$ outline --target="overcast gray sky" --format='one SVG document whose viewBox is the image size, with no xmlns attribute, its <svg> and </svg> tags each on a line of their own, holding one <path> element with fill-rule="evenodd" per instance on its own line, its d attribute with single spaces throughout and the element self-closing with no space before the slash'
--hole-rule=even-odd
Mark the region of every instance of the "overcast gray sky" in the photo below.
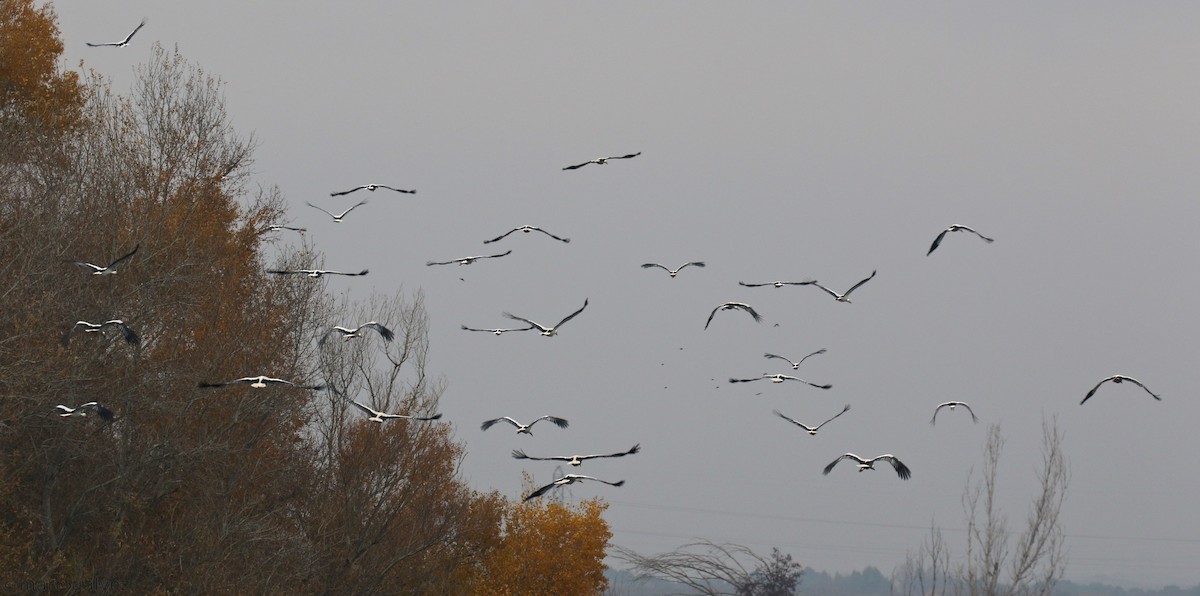
<svg viewBox="0 0 1200 596">
<path fill-rule="evenodd" d="M 999 423 L 1008 439 L 1000 481 L 1003 507 L 1018 526 L 1035 491 L 1042 417 L 1058 417 L 1072 471 L 1064 521 L 1069 547 L 1068 580 L 1200 585 L 1200 464 L 1196 457 L 1196 273 L 1200 135 L 1200 5 L 1186 2 L 503 2 L 159 2 L 57 3 L 68 67 L 82 60 L 124 92 L 157 41 L 226 80 L 227 107 L 238 129 L 256 135 L 258 181 L 282 188 L 292 204 L 291 222 L 309 228 L 331 269 L 371 268 L 369 277 L 331 282 L 354 296 L 422 289 L 430 310 L 434 370 L 450 381 L 441 408 L 469 449 L 461 471 L 472 486 L 519 497 L 522 469 L 548 482 L 554 465 L 511 460 L 513 447 L 538 455 L 618 451 L 640 442 L 640 455 L 587 463 L 580 471 L 627 485 L 574 485 L 572 498 L 605 497 L 614 544 L 659 553 L 697 537 L 783 550 L 813 568 L 844 573 L 873 564 L 888 574 L 937 522 L 958 554 L 965 538 L 960 496 L 970 468 L 978 465 L 988 423 Z M 458 326 L 505 327 L 502 310 L 552 324 L 587 299 L 591 306 L 556 336 L 467 334 Z M 730 385 L 727 378 L 793 371 L 761 356 L 766 351 L 797 357 L 821 349 L 799 372 L 834 389 L 764 383 Z M 822 477 L 823 466 L 845 451 L 895 454 L 913 469 L 904 483 L 889 470 L 859 475 L 848 465 Z M 341 211 L 362 194 L 332 199 L 327 194 L 369 181 L 419 189 L 417 196 L 375 193 L 339 226 L 303 202 Z M 813 278 L 842 291 L 874 270 L 879 274 L 843 305 L 813 287 L 744 289 L 736 283 Z M 487 417 L 567 417 L 571 428 L 537 427 L 533 438 L 477 427 Z M 1116 372 L 1138 377 L 1164 398 L 1156 403 L 1133 385 L 1107 385 L 1083 407 L 1078 402 L 1097 381 Z M 816 423 L 848 404 L 853 409 L 813 438 L 771 414 L 772 409 Z M 721 313 L 703 330 L 710 309 L 728 300 L 750 302 L 766 319 L 758 325 L 743 313 Z M 464 267 L 425 267 L 426 261 L 511 250 L 513 255 Z M 950 398 L 971 402 L 982 423 L 945 411 L 931 429 L 932 407 Z M 933 236 L 952 223 L 971 225 L 997 242 L 955 233 L 926 258 Z M 539 225 L 572 243 L 521 233 L 487 247 L 480 242 L 523 224 Z M 122 38 L 145 15 L 150 22 L 124 50 L 83 45 Z M 566 164 L 638 151 L 637 159 L 563 172 Z M 679 263 L 706 260 L 673 279 L 641 262 Z"/>
</svg>

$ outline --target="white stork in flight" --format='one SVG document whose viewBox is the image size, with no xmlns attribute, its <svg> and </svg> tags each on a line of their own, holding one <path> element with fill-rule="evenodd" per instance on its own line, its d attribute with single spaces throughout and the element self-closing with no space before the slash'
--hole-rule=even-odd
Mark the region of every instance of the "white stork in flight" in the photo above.
<svg viewBox="0 0 1200 596">
<path fill-rule="evenodd" d="M 513 229 L 493 239 L 483 241 L 484 244 L 494 243 L 506 237 L 511 234 L 519 231 L 525 233 L 529 233 L 533 231 L 538 231 L 556 240 L 566 243 L 570 242 L 569 238 L 557 236 L 539 227 L 531 225 L 524 225 Z"/>
<path fill-rule="evenodd" d="M 364 184 L 348 190 L 339 192 L 334 192 L 330 193 L 331 197 L 346 195 L 357 191 L 365 189 L 373 192 L 378 189 L 381 188 L 407 194 L 416 194 L 416 189 L 408 190 L 396 188 L 381 184 Z"/>
<path fill-rule="evenodd" d="M 498 336 L 506 332 L 523 331 L 533 330 L 536 327 L 514 328 L 503 328 L 483 329 L 471 328 L 464 325 L 460 326 L 464 330 L 476 332 L 487 332 L 492 333 Z"/>
<path fill-rule="evenodd" d="M 640 450 L 640 444 L 636 444 L 627 451 L 607 454 L 574 455 L 567 456 L 534 457 L 526 455 L 522 450 L 513 450 L 512 457 L 516 459 L 527 459 L 541 461 L 564 461 L 575 467 L 581 466 L 583 461 L 596 458 L 608 458 L 623 457 L 630 454 L 637 454 Z"/>
<path fill-rule="evenodd" d="M 631 154 L 627 154 L 622 156 L 616 156 L 600 157 L 575 165 L 573 165 L 562 168 L 564 170 L 574 170 L 590 164 L 606 165 L 609 160 L 620 159 L 629 159 L 639 156 L 641 152 Z"/>
<path fill-rule="evenodd" d="M 713 318 L 718 311 L 740 309 L 748 313 L 757 322 L 761 322 L 762 317 L 748 304 L 737 302 L 727 302 L 713 309 L 706 322 L 705 329 L 707 329 Z"/>
<path fill-rule="evenodd" d="M 954 224 L 939 233 L 928 250 L 927 255 L 928 256 L 939 246 L 946 234 L 950 232 L 967 231 L 972 233 L 988 243 L 993 243 L 995 239 L 984 236 L 977 231 L 967 226 Z"/>
<path fill-rule="evenodd" d="M 542 420 L 546 420 L 554 424 L 560 428 L 567 428 L 569 424 L 567 420 L 562 418 L 546 415 L 536 419 L 527 425 L 522 424 L 510 417 L 505 417 L 484 421 L 481 425 L 481 430 L 485 431 L 495 424 L 501 421 L 506 421 L 515 427 L 518 434 L 525 434 L 532 435 L 531 431 L 531 427 L 538 422 Z"/>
<path fill-rule="evenodd" d="M 930 424 L 935 425 L 937 415 L 940 410 L 947 407 L 951 410 L 957 409 L 955 407 L 961 406 L 967 410 L 970 414 L 973 422 L 978 423 L 978 419 L 971 408 L 966 402 L 956 401 L 949 401 L 938 405 L 935 409 L 934 415 L 931 419 Z"/>
<path fill-rule="evenodd" d="M 318 341 L 318 346 L 322 347 L 329 336 L 334 333 L 340 333 L 344 340 L 348 341 L 354 339 L 364 337 L 363 329 L 373 329 L 378 332 L 383 339 L 389 342 L 394 339 L 394 333 L 386 327 L 374 321 L 371 321 L 352 329 L 339 326 L 335 326 L 324 334 Z"/>
<path fill-rule="evenodd" d="M 663 265 L 656 263 L 646 263 L 641 265 L 642 268 L 660 268 L 668 272 L 668 273 L 671 278 L 675 278 L 679 271 L 686 267 L 691 266 L 699 267 L 703 268 L 707 265 L 703 262 L 698 261 L 696 262 L 688 262 L 681 265 L 677 268 L 673 270 Z"/>
<path fill-rule="evenodd" d="M 269 377 L 263 375 L 251 377 L 245 377 L 225 382 L 216 383 L 200 382 L 198 388 L 218 388 L 240 384 L 246 384 L 253 388 L 265 388 L 268 384 L 277 385 L 285 385 L 302 389 L 317 391 L 325 389 L 325 385 L 321 384 L 315 385 L 301 385 L 287 380 Z"/>
<path fill-rule="evenodd" d="M 1081 405 L 1094 395 L 1101 385 L 1110 381 L 1115 384 L 1119 384 L 1128 381 L 1140 387 L 1155 399 L 1161 401 L 1162 398 L 1159 395 L 1152 392 L 1142 383 L 1134 378 L 1118 374 L 1103 379 L 1094 387 L 1090 390 L 1080 403 Z"/>
<path fill-rule="evenodd" d="M 87 410 L 92 410 L 105 422 L 113 421 L 114 415 L 112 411 L 97 402 L 94 401 L 83 404 L 75 408 L 73 408 L 60 404 L 55 407 L 59 412 L 60 417 L 85 417 L 87 414 Z"/>
<path fill-rule="evenodd" d="M 352 404 L 362 411 L 368 416 L 367 420 L 381 424 L 386 420 L 397 419 L 405 419 L 421 421 L 432 421 L 440 419 L 443 415 L 440 413 L 426 417 L 408 415 L 390 414 L 375 410 L 355 400 L 347 398 Z"/>
<path fill-rule="evenodd" d="M 132 251 L 116 259 L 104 267 L 87 262 L 75 260 L 68 260 L 66 261 L 74 264 L 86 270 L 90 270 L 92 275 L 114 275 L 117 273 L 116 266 L 133 256 L 141 247 L 139 242 Z"/>
<path fill-rule="evenodd" d="M 815 435 L 821 427 L 839 417 L 850 409 L 850 405 L 848 403 L 841 412 L 814 427 L 810 427 L 802 423 L 783 414 L 777 410 L 773 410 L 774 414 L 804 429 L 809 435 Z"/>
<path fill-rule="evenodd" d="M 85 42 L 90 47 L 101 47 L 105 46 L 120 47 L 126 47 L 134 35 L 147 23 L 147 19 L 143 18 L 139 25 L 125 38 L 121 41 L 117 42 L 101 43 L 97 43 Z"/>
<path fill-rule="evenodd" d="M 537 489 L 525 497 L 522 501 L 528 501 L 544 494 L 553 488 L 567 485 L 584 480 L 591 480 L 601 482 L 613 486 L 619 487 L 624 484 L 624 480 L 612 482 L 584 475 L 568 474 L 548 484 Z"/>
<path fill-rule="evenodd" d="M 752 283 L 738 281 L 739 285 L 746 287 L 757 287 L 772 286 L 776 288 L 780 288 L 786 285 L 795 286 L 812 285 L 817 282 L 814 280 L 810 280 L 795 282 L 797 281 L 777 281 L 772 282 Z"/>
<path fill-rule="evenodd" d="M 833 388 L 831 384 L 818 384 L 789 375 L 764 373 L 762 376 L 748 379 L 742 379 L 730 378 L 729 383 L 739 383 L 750 382 L 765 379 L 769 379 L 774 383 L 781 383 L 787 380 L 798 381 L 809 385 L 816 388 L 825 389 Z"/>
<path fill-rule="evenodd" d="M 588 299 L 585 299 L 583 306 L 563 319 L 553 326 L 547 327 L 528 319 L 513 315 L 505 311 L 503 315 L 508 318 L 526 323 L 539 330 L 542 336 L 549 337 L 557 335 L 558 330 L 561 326 L 575 317 L 583 311 L 588 305 Z"/>
<path fill-rule="evenodd" d="M 114 319 L 98 324 L 92 323 L 85 321 L 77 321 L 74 326 L 63 335 L 61 341 L 64 346 L 67 346 L 71 337 L 75 331 L 81 329 L 86 333 L 98 333 L 107 326 L 115 327 L 122 335 L 127 343 L 134 345 L 140 344 L 141 338 L 120 319 Z"/>
<path fill-rule="evenodd" d="M 823 474 L 828 475 L 837 463 L 845 459 L 852 459 L 856 461 L 858 465 L 858 471 L 875 470 L 874 466 L 875 462 L 882 460 L 891 464 L 895 469 L 899 477 L 904 480 L 908 480 L 911 476 L 911 472 L 909 468 L 893 455 L 889 454 L 882 455 L 869 459 L 862 458 L 852 453 L 846 453 L 836 459 L 824 468 Z"/>
<path fill-rule="evenodd" d="M 491 255 L 487 255 L 471 256 L 454 259 L 449 261 L 441 262 L 427 261 L 426 266 L 444 265 L 457 264 L 461 266 L 472 264 L 481 259 L 486 259 L 503 257 L 511 254 L 512 250 L 511 249 L 503 253 Z"/>
<path fill-rule="evenodd" d="M 836 301 L 841 302 L 850 303 L 849 295 L 856 289 L 872 279 L 876 275 L 877 271 L 873 271 L 871 275 L 854 285 L 843 294 L 840 294 L 814 281 L 810 284 L 806 285 L 813 285 L 832 295 Z"/>
<path fill-rule="evenodd" d="M 267 270 L 267 273 L 281 275 L 292 275 L 301 274 L 314 279 L 327 275 L 358 276 L 365 276 L 370 272 L 366 269 L 357 273 L 326 270 L 313 270 L 301 269 L 299 270 Z"/>
<path fill-rule="evenodd" d="M 358 207 L 367 204 L 368 200 L 364 200 L 336 215 L 320 207 L 315 205 L 310 202 L 305 202 L 309 206 L 315 208 L 325 213 L 333 218 L 334 223 L 341 223 L 344 217 L 349 213 Z"/>
<path fill-rule="evenodd" d="M 826 353 L 826 349 L 822 348 L 803 357 L 801 360 L 794 362 L 787 358 L 782 356 L 770 353 L 765 353 L 763 357 L 770 359 L 781 359 L 789 363 L 793 370 L 797 370 L 803 362 L 812 356 Z"/>
</svg>

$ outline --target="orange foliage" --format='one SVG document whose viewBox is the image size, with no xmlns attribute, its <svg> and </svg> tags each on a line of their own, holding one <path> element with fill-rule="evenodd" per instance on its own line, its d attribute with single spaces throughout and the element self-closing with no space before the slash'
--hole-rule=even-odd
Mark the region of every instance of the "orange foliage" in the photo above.
<svg viewBox="0 0 1200 596">
<path fill-rule="evenodd" d="M 55 13 L 49 3 L 35 9 L 33 0 L 0 0 L 0 104 L 4 107 L 15 106 L 54 129 L 63 130 L 73 127 L 79 120 L 82 103 L 82 91 L 76 72 L 58 72 L 58 61 L 63 49 L 58 33 Z"/>
<path fill-rule="evenodd" d="M 577 595 L 602 594 L 607 586 L 604 570 L 605 550 L 612 535 L 602 515 L 609 505 L 600 499 L 589 499 L 572 507 L 544 498 L 511 505 L 504 514 L 504 527 L 499 546 L 485 557 L 480 575 L 476 579 L 474 593 L 495 595 L 540 594 L 568 594 Z"/>
</svg>

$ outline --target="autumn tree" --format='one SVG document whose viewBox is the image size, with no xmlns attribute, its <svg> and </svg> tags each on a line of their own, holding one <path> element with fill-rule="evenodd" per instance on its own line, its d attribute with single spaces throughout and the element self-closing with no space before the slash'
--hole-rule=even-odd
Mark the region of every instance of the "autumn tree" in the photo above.
<svg viewBox="0 0 1200 596">
<path fill-rule="evenodd" d="M 1021 530 L 1018 534 L 1009 530 L 1007 517 L 1001 512 L 996 500 L 999 464 L 1005 440 L 998 425 L 991 425 L 985 446 L 983 471 L 978 481 L 969 480 L 962 498 L 967 525 L 967 539 L 963 563 L 951 567 L 949 549 L 936 525 L 915 555 L 911 554 L 894 576 L 893 583 L 905 594 L 1029 595 L 1049 595 L 1063 574 L 1065 566 L 1064 532 L 1059 516 L 1065 498 L 1069 475 L 1062 447 L 1062 436 L 1055 421 L 1043 421 L 1041 466 L 1038 471 L 1038 489 Z"/>
<path fill-rule="evenodd" d="M 325 393 L 310 431 L 315 439 L 315 473 L 301 520 L 316 557 L 308 583 L 319 592 L 361 594 L 393 590 L 398 586 L 419 593 L 463 593 L 479 556 L 497 542 L 503 501 L 497 494 L 477 494 L 456 477 L 465 450 L 452 438 L 452 426 L 438 421 L 389 420 L 383 423 L 369 422 L 352 400 L 379 411 L 426 417 L 436 415 L 445 382 L 428 372 L 428 320 L 421 292 L 409 299 L 400 291 L 393 295 L 331 306 L 323 329 L 336 325 L 355 327 L 372 319 L 392 331 L 396 338 L 388 343 L 375 334 L 347 341 L 332 334 L 322 348 L 320 362 L 330 390 Z"/>
<path fill-rule="evenodd" d="M 307 420 L 310 396 L 299 390 L 202 392 L 196 382 L 267 371 L 277 376 L 303 379 L 308 373 L 293 322 L 310 304 L 277 280 L 264 279 L 260 262 L 261 227 L 282 213 L 282 198 L 270 191 L 249 194 L 243 186 L 253 143 L 235 134 L 225 115 L 219 83 L 178 56 L 156 47 L 152 62 L 140 70 L 132 101 L 108 93 L 101 81 L 92 81 L 84 108 L 86 124 L 60 138 L 61 160 L 28 163 L 0 185 L 0 244 L 5 255 L 0 302 L 6 313 L 0 350 L 2 479 L 12 487 L 3 494 L 3 559 L 25 559 L 25 570 L 6 568 L 0 583 L 11 591 L 149 592 L 158 589 L 223 592 L 266 587 L 303 569 L 305 551 L 295 547 L 285 505 L 295 499 L 308 466 L 295 441 Z M 138 347 L 101 335 L 76 336 L 65 348 L 58 341 L 76 320 L 123 319 L 144 338 Z M 112 424 L 54 416 L 55 403 L 75 404 L 100 400 L 118 415 Z M 114 276 L 92 277 L 64 260 L 105 261 L 136 246 L 140 251 Z M 36 103 L 24 103 L 28 121 L 38 118 Z M 247 557 L 249 550 L 273 553 L 269 558 Z"/>
<path fill-rule="evenodd" d="M 504 511 L 502 535 L 497 546 L 482 558 L 482 567 L 472 586 L 472 593 L 494 595 L 539 594 L 602 594 L 607 586 L 604 561 L 611 533 L 602 515 L 609 505 L 601 499 L 590 499 L 571 505 L 551 499 L 542 498 L 508 505 Z M 531 486 L 530 477 L 526 476 L 526 485 Z"/>
</svg>

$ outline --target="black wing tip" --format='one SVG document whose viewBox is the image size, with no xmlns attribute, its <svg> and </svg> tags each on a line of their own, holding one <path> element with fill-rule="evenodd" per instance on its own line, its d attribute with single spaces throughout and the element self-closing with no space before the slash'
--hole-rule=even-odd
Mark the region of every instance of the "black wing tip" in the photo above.
<svg viewBox="0 0 1200 596">
<path fill-rule="evenodd" d="M 518 459 L 528 459 L 529 457 L 520 449 L 514 449 L 511 454 L 513 458 Z"/>
</svg>

